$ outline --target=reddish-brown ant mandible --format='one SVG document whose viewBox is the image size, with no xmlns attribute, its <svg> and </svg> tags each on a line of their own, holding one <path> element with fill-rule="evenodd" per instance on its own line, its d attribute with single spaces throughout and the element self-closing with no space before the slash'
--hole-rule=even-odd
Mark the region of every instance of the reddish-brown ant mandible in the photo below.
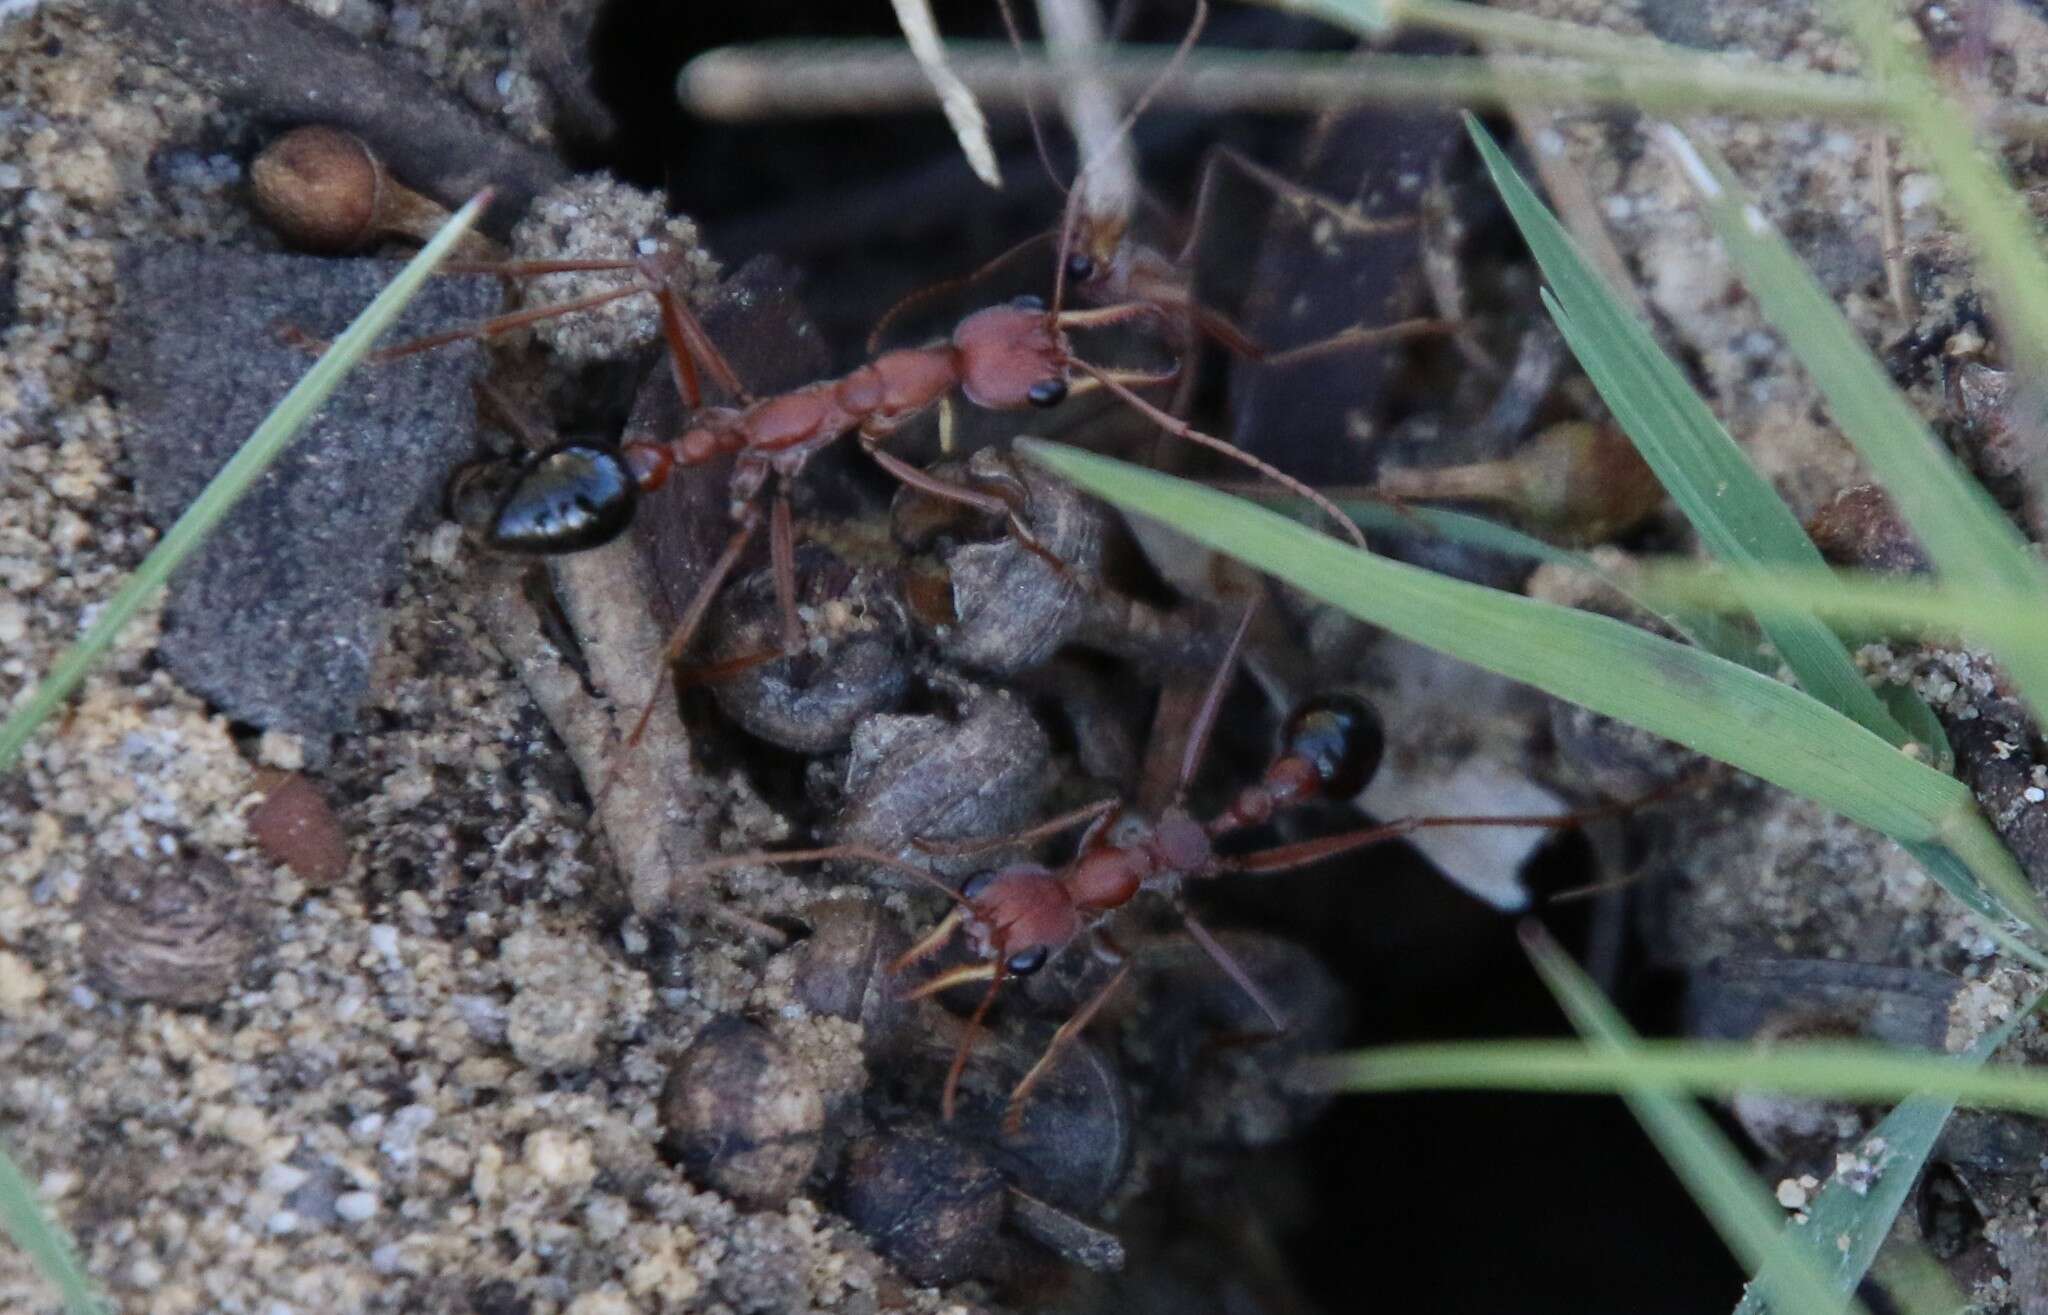
<svg viewBox="0 0 2048 1315">
<path fill-rule="evenodd" d="M 1058 951 L 1091 931 L 1098 954 L 1117 966 L 1105 983 L 1058 1029 L 1042 1056 L 1011 1091 L 1004 1126 L 1013 1132 L 1021 1121 L 1023 1102 L 1063 1049 L 1099 1012 L 1130 972 L 1129 960 L 1098 924 L 1147 889 L 1172 898 L 1193 937 L 1280 1031 L 1289 1025 L 1277 1007 L 1180 900 L 1180 887 L 1188 880 L 1235 874 L 1269 874 L 1288 871 L 1427 828 L 1455 826 L 1570 827 L 1616 810 L 1554 815 L 1416 817 L 1233 857 L 1216 852 L 1217 839 L 1268 820 L 1278 811 L 1321 798 L 1349 799 L 1364 789 L 1379 766 L 1384 740 L 1378 716 L 1364 700 L 1342 693 L 1311 698 L 1285 722 L 1279 751 L 1256 783 L 1241 789 L 1223 810 L 1204 821 L 1188 811 L 1185 798 L 1228 688 L 1252 615 L 1248 609 L 1200 706 L 1182 755 L 1175 798 L 1154 820 L 1124 819 L 1120 802 L 1107 799 L 1018 833 L 964 844 L 922 845 L 928 854 L 958 856 L 1027 843 L 1088 822 L 1074 858 L 1057 870 L 1028 862 L 977 874 L 956 893 L 922 869 L 866 845 L 729 856 L 691 868 L 694 873 L 764 862 L 858 860 L 904 871 L 943 890 L 957 907 L 890 967 L 899 973 L 934 954 L 958 932 L 975 953 L 977 960 L 938 974 L 909 991 L 906 998 L 921 999 L 972 981 L 990 984 L 970 1019 L 945 1083 L 941 1111 L 950 1120 L 975 1039 L 1005 979 L 1037 973 Z"/>
</svg>

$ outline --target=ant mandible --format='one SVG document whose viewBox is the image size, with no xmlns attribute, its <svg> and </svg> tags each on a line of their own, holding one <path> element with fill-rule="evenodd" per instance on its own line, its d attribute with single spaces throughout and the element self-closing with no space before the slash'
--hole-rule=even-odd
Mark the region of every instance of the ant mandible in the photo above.
<svg viewBox="0 0 2048 1315">
<path fill-rule="evenodd" d="M 1060 1054 L 1106 1004 L 1131 971 L 1130 959 L 1099 925 L 1145 890 L 1171 899 L 1194 939 L 1263 1013 L 1277 1034 L 1289 1027 L 1285 1015 L 1184 904 L 1181 887 L 1190 880 L 1237 874 L 1271 874 L 1289 871 L 1428 828 L 1467 826 L 1567 828 L 1635 805 L 1557 815 L 1419 816 L 1241 855 L 1219 854 L 1217 840 L 1271 819 L 1277 812 L 1320 799 L 1346 800 L 1362 792 L 1377 771 L 1385 744 L 1381 722 L 1368 702 L 1347 693 L 1312 696 L 1285 720 L 1278 751 L 1256 783 L 1241 788 L 1220 811 L 1203 820 L 1189 810 L 1186 795 L 1203 757 L 1253 616 L 1248 608 L 1191 724 L 1172 801 L 1153 819 L 1126 818 L 1120 800 L 1104 800 L 1019 832 L 962 844 L 918 844 L 924 853 L 956 857 L 1029 843 L 1087 823 L 1074 857 L 1058 869 L 1020 862 L 974 875 L 956 892 L 923 869 L 870 846 L 857 845 L 728 856 L 691 867 L 693 874 L 758 863 L 856 860 L 902 871 L 939 888 L 957 907 L 889 967 L 898 974 L 933 955 L 959 933 L 975 960 L 939 973 L 908 991 L 905 999 L 923 999 L 973 981 L 989 983 L 964 1033 L 943 1086 L 942 1115 L 953 1118 L 959 1086 L 981 1028 L 1005 980 L 1033 975 L 1068 945 L 1091 933 L 1097 953 L 1116 968 L 1099 989 L 1058 1028 L 1043 1054 L 1009 1094 L 1003 1127 L 1013 1134 L 1021 1125 L 1023 1103 Z"/>
</svg>

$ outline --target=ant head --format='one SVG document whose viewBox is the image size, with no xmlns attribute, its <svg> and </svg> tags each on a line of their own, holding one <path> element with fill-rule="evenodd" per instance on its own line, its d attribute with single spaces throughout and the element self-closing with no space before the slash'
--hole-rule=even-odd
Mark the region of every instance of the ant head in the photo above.
<svg viewBox="0 0 2048 1315">
<path fill-rule="evenodd" d="M 491 515 L 485 535 L 492 546 L 507 550 L 547 554 L 567 553 L 602 546 L 618 536 L 631 523 L 639 485 L 625 454 L 618 448 L 594 443 L 568 442 L 526 461 Z"/>
<path fill-rule="evenodd" d="M 1346 693 L 1331 693 L 1309 698 L 1292 713 L 1283 728 L 1282 752 L 1304 760 L 1313 767 L 1326 797 L 1346 800 L 1360 793 L 1374 776 L 1384 751 L 1384 731 L 1379 717 L 1367 701 Z"/>
<path fill-rule="evenodd" d="M 1066 365 L 1069 351 L 1051 313 L 1034 297 L 976 312 L 959 323 L 951 341 L 958 356 L 962 391 L 973 405 L 994 411 L 1058 405 L 1067 395 Z"/>
<path fill-rule="evenodd" d="M 1081 930 L 1080 916 L 1066 890 L 1049 869 L 1034 865 L 1018 865 L 976 875 L 961 890 L 968 909 L 967 926 L 971 942 L 985 958 L 1002 960 L 1006 974 L 1021 977 L 1038 971 L 1054 952 L 1072 940 Z"/>
</svg>

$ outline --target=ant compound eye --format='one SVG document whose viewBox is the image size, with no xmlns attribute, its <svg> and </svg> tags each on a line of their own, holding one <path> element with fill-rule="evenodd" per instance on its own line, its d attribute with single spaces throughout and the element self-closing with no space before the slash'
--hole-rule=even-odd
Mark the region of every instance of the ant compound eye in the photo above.
<svg viewBox="0 0 2048 1315">
<path fill-rule="evenodd" d="M 993 871 L 983 871 L 970 876 L 960 889 L 960 893 L 963 898 L 971 902 L 976 900 L 985 893 L 997 874 Z"/>
<path fill-rule="evenodd" d="M 1045 311 L 1046 303 L 1042 297 L 1032 294 L 1024 294 L 1016 297 L 1011 301 L 1010 306 L 1014 309 L 1028 311 Z"/>
<path fill-rule="evenodd" d="M 1004 965 L 1008 975 L 1020 977 L 1031 975 L 1043 967 L 1049 957 L 1049 948 L 1042 945 L 1010 956 Z"/>
<path fill-rule="evenodd" d="M 1070 253 L 1065 263 L 1065 273 L 1068 278 L 1077 282 L 1085 282 L 1092 278 L 1096 272 L 1096 264 L 1092 256 L 1084 252 L 1077 252 Z"/>
<path fill-rule="evenodd" d="M 1314 697 L 1300 705 L 1288 719 L 1283 730 L 1283 751 L 1311 762 L 1327 796 L 1344 800 L 1361 792 L 1376 773 L 1384 751 L 1384 731 L 1378 715 L 1366 701 L 1350 694 L 1334 693 Z"/>
<path fill-rule="evenodd" d="M 600 546 L 617 537 L 631 522 L 639 486 L 619 449 L 588 443 L 568 443 L 540 455 L 527 465 L 500 505 L 487 537 L 493 546 L 507 550 L 559 555 Z"/>
<path fill-rule="evenodd" d="M 1026 394 L 1026 399 L 1031 405 L 1041 408 L 1049 408 L 1059 405 L 1068 397 L 1069 387 L 1065 379 L 1051 378 L 1032 384 Z"/>
</svg>

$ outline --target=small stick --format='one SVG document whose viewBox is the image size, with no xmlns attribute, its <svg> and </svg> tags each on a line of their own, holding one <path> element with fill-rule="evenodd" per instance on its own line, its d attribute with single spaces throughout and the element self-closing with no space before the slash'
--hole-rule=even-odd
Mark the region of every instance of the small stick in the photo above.
<svg viewBox="0 0 2048 1315">
<path fill-rule="evenodd" d="M 1894 308 L 1905 325 L 1912 326 L 1918 315 L 1916 300 L 1912 291 L 1905 253 L 1899 204 L 1893 172 L 1893 154 L 1890 134 L 1880 129 L 1871 137 L 1873 185 L 1880 224 L 1880 242 L 1888 292 Z"/>
<path fill-rule="evenodd" d="M 1889 111 L 1883 90 L 1860 78 L 1787 69 L 1764 63 L 1689 52 L 1684 63 L 1494 62 L 1488 56 L 1196 51 L 1156 99 L 1162 108 L 1311 115 L 1360 104 L 1461 104 L 1478 108 L 1622 106 L 1663 114 L 1724 113 L 1771 119 L 1811 118 L 1865 124 Z M 926 112 L 937 98 L 899 42 L 877 41 L 774 41 L 711 50 L 693 59 L 678 75 L 678 96 L 686 109 L 709 118 L 742 122 L 779 117 Z M 1036 50 L 1020 56 L 1005 42 L 950 41 L 948 64 L 986 108 L 1017 108 L 1060 91 L 1062 71 Z M 1135 97 L 1155 83 L 1171 58 L 1162 47 L 1122 45 L 1103 51 L 1094 72 L 1118 96 Z M 1994 130 L 2018 139 L 2048 139 L 2048 107 L 2005 101 L 1989 117 Z"/>
<path fill-rule="evenodd" d="M 640 752 L 617 761 L 617 708 L 632 705 L 621 699 L 615 681 L 642 681 L 653 668 L 661 632 L 649 619 L 634 557 L 624 546 L 563 561 L 556 569 L 578 574 L 578 588 L 562 595 L 583 600 L 573 621 L 592 659 L 592 681 L 613 692 L 613 709 L 591 696 L 581 677 L 543 637 L 540 622 L 520 583 L 523 567 L 506 559 L 486 560 L 481 606 L 486 628 L 568 749 L 585 780 L 594 781 L 614 766 L 613 787 L 597 805 L 597 817 L 609 840 L 629 904 L 642 917 L 661 917 L 677 906 L 778 948 L 789 940 L 782 932 L 705 896 L 703 884 L 686 880 L 687 863 L 702 857 L 711 847 L 693 820 L 712 814 L 705 802 L 708 791 L 690 759 L 686 733 L 679 720 L 652 727 Z M 591 613 L 603 616 L 602 633 L 586 629 Z"/>
</svg>

